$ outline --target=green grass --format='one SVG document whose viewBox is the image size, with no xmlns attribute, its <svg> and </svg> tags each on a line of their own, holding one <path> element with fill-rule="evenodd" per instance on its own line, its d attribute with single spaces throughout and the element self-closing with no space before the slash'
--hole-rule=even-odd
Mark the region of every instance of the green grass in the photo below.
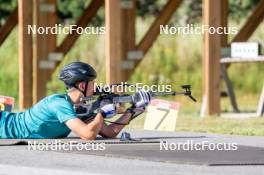
<svg viewBox="0 0 264 175">
<path fill-rule="evenodd" d="M 227 119 L 219 117 L 212 117 L 200 118 L 198 114 L 196 113 L 191 113 L 181 112 L 178 117 L 176 127 L 176 131 L 184 131 L 197 132 L 208 133 L 227 134 L 236 135 L 259 136 L 264 136 L 264 118 L 259 118 L 237 119 Z M 135 128 L 142 129 L 144 125 L 145 115 L 142 115 L 132 121 L 128 128 Z"/>
<path fill-rule="evenodd" d="M 0 95 L 3 95 L 15 97 L 16 101 L 18 101 L 18 77 L 19 73 L 18 64 L 18 47 L 17 32 L 17 28 L 11 32 L 11 33 L 8 39 L 1 45 L 0 50 Z M 16 102 L 16 106 L 18 105 Z"/>
<path fill-rule="evenodd" d="M 215 133 L 226 134 L 243 135 L 247 135 L 251 136 L 256 135 L 263 136 L 264 134 L 264 117 L 260 118 L 240 119 L 226 119 L 218 117 L 207 117 L 203 119 L 196 115 L 190 114 L 181 115 L 177 121 L 177 125 L 176 130 L 179 131 L 191 131 L 198 132 Z"/>
<path fill-rule="evenodd" d="M 176 131 L 188 131 L 210 133 L 226 134 L 239 135 L 243 135 L 254 136 L 252 135 L 264 136 L 264 117 L 259 118 L 237 119 L 230 119 L 222 118 L 218 116 L 208 116 L 202 119 L 199 115 L 200 105 L 200 100 L 197 104 L 191 102 L 186 99 L 182 98 L 176 98 L 181 104 L 180 110 L 178 115 L 176 127 Z M 238 100 L 240 101 L 239 106 L 242 111 L 254 111 L 258 102 L 257 95 L 248 95 L 246 96 L 238 96 Z M 128 128 L 144 128 L 145 114 L 142 115 L 132 121 Z M 228 99 L 223 99 L 221 105 L 223 110 L 230 112 L 231 111 Z"/>
<path fill-rule="evenodd" d="M 237 135 L 260 136 L 264 136 L 264 119 L 263 117 L 259 118 L 237 119 L 228 119 L 215 116 L 206 117 L 204 118 L 200 118 L 198 114 L 194 113 L 180 112 L 179 116 L 178 117 L 176 127 L 176 131 L 185 131 L 198 132 L 211 133 L 226 134 Z M 142 129 L 144 126 L 145 116 L 144 114 L 133 120 L 129 126 L 126 127 L 130 128 L 138 128 Z"/>
</svg>

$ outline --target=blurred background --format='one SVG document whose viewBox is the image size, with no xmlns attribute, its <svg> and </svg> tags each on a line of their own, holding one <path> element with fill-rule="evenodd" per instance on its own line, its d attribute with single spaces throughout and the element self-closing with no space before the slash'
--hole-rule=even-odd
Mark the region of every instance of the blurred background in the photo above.
<svg viewBox="0 0 264 175">
<path fill-rule="evenodd" d="M 172 84 L 174 90 L 180 90 L 181 84 L 191 84 L 194 96 L 199 100 L 196 104 L 184 97 L 168 97 L 167 99 L 181 102 L 181 107 L 177 123 L 177 130 L 250 135 L 264 135 L 264 118 L 236 119 L 227 119 L 214 116 L 202 118 L 199 115 L 201 106 L 203 91 L 203 67 L 202 63 L 203 45 L 203 35 L 159 35 L 159 36 L 128 82 L 131 83 L 141 82 L 147 84 Z M 60 93 L 65 93 L 65 89 L 63 83 L 57 79 L 58 73 L 63 66 L 70 62 L 78 60 L 87 62 L 96 68 L 98 75 L 97 83 L 106 83 L 106 70 L 105 51 L 106 43 L 104 35 L 81 35 L 70 51 L 65 55 L 62 63 L 56 69 L 47 85 L 47 94 Z M 264 71 L 264 63 L 259 63 L 245 64 L 239 63 L 231 66 L 228 70 L 229 75 L 234 87 L 238 103 L 241 110 L 248 111 L 255 111 L 258 103 L 263 84 Z M 18 28 L 15 27 L 0 48 L 0 94 L 15 97 L 16 101 L 15 110 L 18 110 L 19 90 L 18 37 Z M 155 18 L 160 12 L 166 3 L 164 0 L 139 0 L 135 2 L 137 7 L 136 16 L 136 42 L 138 43 L 142 38 Z M 168 25 L 177 26 L 184 26 L 188 24 L 202 25 L 202 0 L 184 0 L 174 14 Z M 58 22 L 64 26 L 74 24 L 81 14 L 91 1 L 89 0 L 57 0 L 57 8 Z M 229 6 L 228 13 L 229 17 L 228 26 L 235 26 L 239 29 L 250 15 L 259 2 L 259 0 L 229 0 Z M 7 18 L 17 6 L 17 0 L 0 0 L 0 26 L 4 25 Z M 263 48 L 264 42 L 264 23 L 261 23 L 248 41 L 259 42 Z M 105 9 L 101 7 L 89 25 L 98 27 L 105 25 Z M 228 98 L 221 99 L 221 111 L 231 111 L 232 109 Z M 140 128 L 143 126 L 144 116 L 133 121 L 129 127 Z M 57 37 L 57 44 L 61 43 L 65 36 L 62 34 Z M 228 40 L 230 41 L 235 37 L 228 34 Z M 224 89 L 223 81 L 220 86 Z"/>
</svg>

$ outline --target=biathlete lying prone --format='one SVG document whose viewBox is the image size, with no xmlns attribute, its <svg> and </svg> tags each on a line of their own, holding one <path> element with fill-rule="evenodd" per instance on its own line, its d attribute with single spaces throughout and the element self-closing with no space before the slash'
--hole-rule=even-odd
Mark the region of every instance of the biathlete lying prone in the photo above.
<svg viewBox="0 0 264 175">
<path fill-rule="evenodd" d="M 60 72 L 59 79 L 63 81 L 67 89 L 67 94 L 55 94 L 46 97 L 30 108 L 23 112 L 0 112 L 0 138 L 60 138 L 67 137 L 71 131 L 78 135 L 81 138 L 87 140 L 94 140 L 98 134 L 104 137 L 114 138 L 123 129 L 125 125 L 119 125 L 114 123 L 107 125 L 104 121 L 105 118 L 110 118 L 118 113 L 116 107 L 113 103 L 103 103 L 95 115 L 94 119 L 86 123 L 84 119 L 77 116 L 74 106 L 80 103 L 81 98 L 85 97 L 92 96 L 94 92 L 94 84 L 97 74 L 95 70 L 88 64 L 81 62 L 73 62 L 64 67 Z M 133 94 L 139 97 L 133 106 L 135 108 L 141 109 L 146 107 L 151 100 L 151 96 L 150 92 L 140 91 Z M 130 107 L 117 119 L 116 123 L 127 123 L 131 120 L 133 113 Z"/>
</svg>

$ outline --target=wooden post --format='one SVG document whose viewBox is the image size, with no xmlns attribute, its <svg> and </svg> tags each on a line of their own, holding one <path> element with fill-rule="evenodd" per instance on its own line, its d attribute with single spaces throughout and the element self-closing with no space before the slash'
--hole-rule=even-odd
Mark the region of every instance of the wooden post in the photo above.
<svg viewBox="0 0 264 175">
<path fill-rule="evenodd" d="M 223 27 L 228 27 L 228 0 L 221 0 L 221 25 Z M 223 47 L 227 47 L 228 45 L 228 35 L 226 34 L 222 34 L 221 37 L 221 46 Z"/>
<path fill-rule="evenodd" d="M 122 55 L 121 50 L 122 45 L 121 40 L 121 10 L 120 0 L 111 0 L 106 0 L 105 3 L 105 9 L 106 37 L 106 79 L 107 83 L 111 84 L 112 83 L 118 83 L 121 79 L 121 73 L 122 73 L 120 68 Z"/>
<path fill-rule="evenodd" d="M 121 0 L 107 0 L 105 1 L 106 23 L 106 79 L 109 84 L 115 83 L 119 83 L 127 80 L 129 73 L 131 69 L 123 67 L 127 62 L 127 55 L 128 51 L 132 51 L 135 47 L 135 0 L 121 2 Z M 134 68 L 132 64 L 132 69 Z M 126 2 L 125 4 L 122 2 Z"/>
<path fill-rule="evenodd" d="M 34 55 L 34 91 L 33 89 L 34 97 L 33 99 L 35 103 L 45 96 L 46 94 L 46 85 L 49 79 L 50 75 L 55 67 L 55 62 L 53 61 L 48 60 L 48 57 L 49 53 L 55 51 L 56 47 L 56 35 L 51 33 L 47 34 L 41 34 L 37 33 L 36 36 L 36 45 Z M 36 10 L 36 26 L 39 27 L 54 27 L 57 21 L 56 12 L 56 0 L 35 0 Z"/>
<path fill-rule="evenodd" d="M 18 1 L 19 27 L 19 109 L 22 110 L 26 108 L 29 108 L 32 104 L 32 35 L 27 33 L 27 26 L 32 24 L 32 0 L 20 0 Z"/>
<path fill-rule="evenodd" d="M 221 36 L 218 34 L 210 34 L 207 32 L 205 32 L 204 39 L 204 51 L 203 55 L 204 71 L 204 93 L 206 104 L 206 111 L 205 111 L 207 115 L 220 114 L 220 87 L 219 89 L 220 83 L 220 66 L 221 44 Z M 221 1 L 203 0 L 203 16 L 204 24 L 213 27 L 217 27 L 221 26 Z"/>
<path fill-rule="evenodd" d="M 129 0 L 131 1 L 127 1 L 126 0 L 127 4 L 123 4 L 121 8 L 121 28 L 122 46 L 122 57 L 121 68 L 122 74 L 121 81 L 127 81 L 135 68 L 135 65 L 133 60 L 129 60 L 129 52 L 134 52 L 135 50 L 135 40 L 136 36 L 135 31 L 136 8 L 136 4 L 135 0 Z"/>
</svg>

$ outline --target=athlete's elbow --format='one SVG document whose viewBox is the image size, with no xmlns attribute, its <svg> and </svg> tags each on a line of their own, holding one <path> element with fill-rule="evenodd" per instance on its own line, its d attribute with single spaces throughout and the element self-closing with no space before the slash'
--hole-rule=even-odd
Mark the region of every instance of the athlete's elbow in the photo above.
<svg viewBox="0 0 264 175">
<path fill-rule="evenodd" d="M 94 137 L 95 136 L 91 136 L 85 137 L 87 136 L 81 136 L 83 137 L 79 137 L 83 140 L 87 140 L 88 141 L 95 140 L 96 136 Z"/>
<path fill-rule="evenodd" d="M 91 128 L 86 128 L 85 131 L 84 129 L 80 135 L 80 138 L 84 140 L 95 140 L 98 133 L 97 131 Z"/>
<path fill-rule="evenodd" d="M 95 140 L 97 135 L 96 133 L 88 133 L 86 134 L 82 134 L 84 135 L 80 136 L 81 139 L 86 140 Z"/>
</svg>

